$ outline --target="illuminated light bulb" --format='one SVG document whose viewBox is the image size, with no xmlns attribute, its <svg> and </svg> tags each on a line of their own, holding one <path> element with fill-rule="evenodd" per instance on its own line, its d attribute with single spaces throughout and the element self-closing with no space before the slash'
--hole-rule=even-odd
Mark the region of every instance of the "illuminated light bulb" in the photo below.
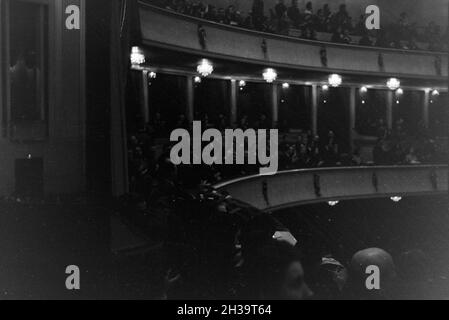
<svg viewBox="0 0 449 320">
<path fill-rule="evenodd" d="M 396 91 L 397 96 L 398 95 L 402 95 L 404 93 L 402 88 L 398 88 Z"/>
<path fill-rule="evenodd" d="M 263 74 L 263 76 L 264 80 L 268 83 L 270 83 L 274 82 L 277 78 L 277 74 L 274 69 L 270 68 L 267 68 Z"/>
<path fill-rule="evenodd" d="M 399 88 L 401 83 L 400 82 L 397 78 L 390 78 L 387 82 L 387 87 L 391 90 L 397 90 Z"/>
<path fill-rule="evenodd" d="M 396 203 L 401 201 L 402 199 L 402 197 L 398 196 L 393 197 L 389 198 L 394 202 L 396 202 Z"/>
<path fill-rule="evenodd" d="M 246 86 L 246 82 L 243 80 L 242 79 L 239 83 L 240 88 L 241 87 L 245 87 Z"/>
<path fill-rule="evenodd" d="M 326 91 L 329 89 L 329 86 L 327 85 L 323 85 L 322 88 L 325 92 Z"/>
<path fill-rule="evenodd" d="M 289 83 L 283 83 L 282 85 L 283 89 L 289 89 L 290 86 Z"/>
<path fill-rule="evenodd" d="M 145 63 L 145 56 L 140 48 L 136 46 L 135 45 L 132 49 L 130 58 L 132 66 L 133 65 L 141 65 L 141 64 Z"/>
<path fill-rule="evenodd" d="M 197 71 L 201 76 L 206 77 L 213 73 L 214 69 L 212 65 L 208 60 L 204 59 L 203 59 L 199 65 L 197 67 Z"/>
<path fill-rule="evenodd" d="M 433 90 L 432 93 L 433 96 L 438 96 L 440 94 L 438 90 Z"/>
<path fill-rule="evenodd" d="M 149 72 L 148 77 L 151 79 L 155 79 L 157 76 L 158 75 L 154 72 Z"/>
<path fill-rule="evenodd" d="M 360 91 L 363 93 L 365 93 L 369 90 L 368 89 L 366 86 L 362 86 L 364 87 L 361 87 Z"/>
<path fill-rule="evenodd" d="M 333 75 L 330 75 L 328 80 L 329 84 L 333 87 L 337 87 L 341 85 L 342 83 L 342 77 L 340 75 L 336 74 L 331 74 Z"/>
<path fill-rule="evenodd" d="M 194 82 L 197 83 L 201 83 L 202 80 L 201 79 L 199 76 L 197 76 L 194 78 Z"/>
</svg>

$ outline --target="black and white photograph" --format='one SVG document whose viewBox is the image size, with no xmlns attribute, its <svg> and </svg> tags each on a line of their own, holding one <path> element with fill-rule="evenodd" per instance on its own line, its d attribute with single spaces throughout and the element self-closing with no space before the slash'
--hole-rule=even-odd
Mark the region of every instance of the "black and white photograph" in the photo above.
<svg viewBox="0 0 449 320">
<path fill-rule="evenodd" d="M 449 98 L 448 94 L 449 0 L 0 0 L 0 300 L 128 300 L 161 301 L 157 307 L 173 301 L 169 314 L 178 318 L 230 318 L 238 316 L 265 318 L 280 313 L 275 302 L 291 300 L 449 300 Z"/>
</svg>

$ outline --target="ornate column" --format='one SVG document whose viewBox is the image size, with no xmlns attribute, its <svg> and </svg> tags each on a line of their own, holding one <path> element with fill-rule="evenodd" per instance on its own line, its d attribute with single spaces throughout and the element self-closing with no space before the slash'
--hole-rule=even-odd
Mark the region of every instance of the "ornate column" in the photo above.
<svg viewBox="0 0 449 320">
<path fill-rule="evenodd" d="M 147 70 L 143 70 L 141 76 L 142 93 L 141 100 L 141 113 L 144 124 L 147 124 L 150 120 L 149 96 L 148 83 L 148 75 L 149 71 Z"/>
<path fill-rule="evenodd" d="M 194 118 L 194 80 L 192 76 L 187 76 L 186 81 L 186 117 L 189 123 L 189 125 L 193 122 Z"/>
<path fill-rule="evenodd" d="M 271 111 L 272 127 L 275 128 L 277 127 L 278 121 L 279 102 L 278 93 L 278 84 L 276 83 L 274 83 L 270 86 L 272 86 L 271 105 Z"/>
<path fill-rule="evenodd" d="M 354 132 L 356 125 L 356 87 L 351 87 L 350 89 L 350 93 L 349 114 L 349 137 L 351 152 L 353 151 L 354 145 Z"/>
<path fill-rule="evenodd" d="M 237 85 L 237 81 L 234 79 L 231 80 L 230 100 L 230 126 L 233 127 L 237 122 L 237 94 L 238 90 Z"/>
<path fill-rule="evenodd" d="M 390 89 L 387 93 L 386 114 L 386 118 L 387 128 L 391 130 L 393 127 L 393 108 L 394 96 L 394 92 L 391 90 Z"/>
<path fill-rule="evenodd" d="M 424 124 L 424 125 L 427 129 L 429 126 L 429 106 L 430 94 L 430 90 L 425 90 L 423 104 L 422 116 Z"/>
<path fill-rule="evenodd" d="M 313 86 L 312 84 L 311 107 L 312 107 L 311 114 L 311 127 L 313 134 L 313 135 L 317 135 L 318 129 L 317 125 L 318 123 L 317 119 L 318 113 L 318 88 L 316 84 L 314 84 Z"/>
</svg>

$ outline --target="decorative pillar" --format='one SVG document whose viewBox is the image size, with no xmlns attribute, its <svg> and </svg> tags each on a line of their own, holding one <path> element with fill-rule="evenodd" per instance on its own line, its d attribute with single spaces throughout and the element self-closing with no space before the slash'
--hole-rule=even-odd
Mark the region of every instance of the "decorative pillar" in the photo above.
<svg viewBox="0 0 449 320">
<path fill-rule="evenodd" d="M 424 97 L 422 115 L 425 128 L 429 128 L 429 108 L 430 92 L 429 90 L 425 90 Z"/>
<path fill-rule="evenodd" d="M 230 100 L 230 126 L 233 127 L 238 124 L 237 123 L 237 94 L 238 90 L 237 85 L 237 81 L 234 79 L 231 80 Z"/>
<path fill-rule="evenodd" d="M 313 134 L 313 135 L 317 135 L 318 131 L 318 126 L 317 128 L 318 120 L 317 122 L 318 110 L 318 88 L 316 84 L 314 84 L 313 86 L 312 84 L 311 107 L 312 107 L 311 114 L 311 127 Z"/>
<path fill-rule="evenodd" d="M 277 127 L 278 121 L 279 97 L 278 99 L 278 84 L 274 83 L 272 85 L 272 92 L 271 99 L 272 97 L 271 106 L 271 111 L 272 127 L 275 128 Z"/>
<path fill-rule="evenodd" d="M 194 118 L 194 81 L 193 77 L 189 76 L 187 76 L 186 81 L 186 117 L 189 123 L 189 125 L 193 122 Z"/>
<path fill-rule="evenodd" d="M 386 117 L 387 127 L 390 131 L 393 127 L 393 110 L 394 92 L 391 90 L 390 89 L 387 93 L 386 113 Z"/>
<path fill-rule="evenodd" d="M 356 125 L 356 87 L 351 87 L 350 90 L 350 94 L 349 115 L 349 137 L 351 152 L 353 151 L 354 147 L 354 132 Z"/>
<path fill-rule="evenodd" d="M 150 119 L 149 98 L 148 79 L 148 75 L 149 71 L 147 70 L 143 70 L 141 76 L 142 94 L 141 113 L 144 124 L 145 124 L 149 123 Z"/>
</svg>

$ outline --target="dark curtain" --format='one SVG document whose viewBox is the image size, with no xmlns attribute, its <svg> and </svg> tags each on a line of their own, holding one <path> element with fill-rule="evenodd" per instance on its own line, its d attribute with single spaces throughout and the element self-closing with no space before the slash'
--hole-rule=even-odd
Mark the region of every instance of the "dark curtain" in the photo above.
<svg viewBox="0 0 449 320">
<path fill-rule="evenodd" d="M 130 71 L 130 54 L 132 46 L 140 45 L 141 40 L 139 14 L 137 0 L 111 0 L 111 38 L 110 44 L 111 66 L 111 160 L 112 195 L 119 196 L 128 192 L 127 136 L 126 124 L 125 99 L 128 74 Z"/>
</svg>

